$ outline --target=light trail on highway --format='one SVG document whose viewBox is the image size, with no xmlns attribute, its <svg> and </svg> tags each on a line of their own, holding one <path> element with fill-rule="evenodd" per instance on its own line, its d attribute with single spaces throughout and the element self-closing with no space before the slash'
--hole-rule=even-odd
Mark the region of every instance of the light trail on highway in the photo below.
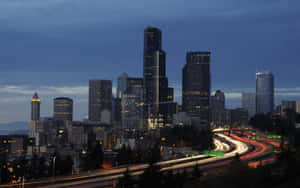
<svg viewBox="0 0 300 188">
<path fill-rule="evenodd" d="M 117 174 L 123 174 L 127 169 L 127 167 L 114 167 L 116 168 L 106 169 L 102 169 L 97 171 L 92 174 L 85 174 L 65 177 L 59 178 L 54 179 L 56 180 L 44 180 L 32 182 L 26 182 L 25 185 L 33 186 L 34 185 L 41 184 L 39 185 L 48 184 L 52 181 L 59 183 L 65 181 L 79 181 L 85 179 L 96 178 L 106 176 L 113 176 L 115 177 L 119 175 Z M 208 156 L 201 154 L 199 155 L 171 160 L 158 162 L 156 164 L 162 167 L 164 166 L 168 166 L 179 163 L 183 163 L 187 161 L 198 160 L 208 158 Z M 147 164 L 138 164 L 136 165 L 127 165 L 131 172 L 132 171 L 142 171 L 150 166 Z M 216 138 L 214 138 L 214 143 L 217 143 L 216 148 L 218 148 L 218 150 L 227 149 L 231 147 L 226 143 L 221 142 L 221 141 Z M 14 186 L 11 184 L 7 184 L 9 185 L 0 185 L 0 187 L 9 187 Z"/>
<path fill-rule="evenodd" d="M 217 136 L 221 137 L 235 145 L 235 149 L 232 151 L 228 153 L 224 154 L 224 157 L 218 157 L 206 158 L 201 160 L 201 156 L 203 157 L 203 155 L 198 156 L 197 157 L 199 158 L 191 157 L 180 159 L 172 160 L 173 164 L 174 163 L 188 159 L 198 159 L 195 161 L 172 165 L 171 161 L 167 161 L 158 163 L 159 164 L 169 164 L 172 166 L 170 167 L 161 168 L 161 171 L 175 170 L 185 168 L 192 167 L 196 165 L 203 166 L 208 163 L 212 163 L 215 162 L 215 164 L 210 164 L 212 168 L 213 165 L 219 165 L 223 163 L 226 164 L 230 162 L 231 161 L 230 158 L 235 156 L 237 154 L 235 153 L 241 154 L 246 153 L 248 150 L 248 146 L 245 144 L 239 141 L 233 139 L 227 136 L 220 134 Z M 123 169 L 125 170 L 121 173 L 117 175 L 110 176 L 98 178 L 93 179 L 67 183 L 52 185 L 44 187 L 47 188 L 60 188 L 73 186 L 78 187 L 78 185 L 92 184 L 96 184 L 96 185 L 103 184 L 103 182 L 111 181 L 112 182 L 123 176 L 123 172 L 127 169 Z M 134 168 L 130 167 L 129 168 L 131 175 L 138 175 L 142 174 L 145 168 L 142 167 L 148 167 L 148 165 L 143 166 L 139 165 L 139 166 Z M 219 147 L 228 147 L 228 144 Z M 229 160 L 225 161 L 224 160 L 224 159 L 228 159 L 229 157 Z M 97 184 L 98 181 L 100 183 L 98 184 Z"/>
<path fill-rule="evenodd" d="M 161 166 L 161 171 L 175 170 L 188 169 L 197 165 L 200 168 L 211 168 L 228 164 L 232 161 L 234 156 L 239 155 L 242 160 L 250 160 L 256 157 L 264 156 L 266 154 L 267 146 L 259 142 L 246 139 L 233 134 L 229 136 L 214 131 L 216 136 L 225 140 L 236 147 L 231 151 L 230 150 L 230 146 L 226 143 L 221 141 L 221 139 L 214 139 L 214 144 L 216 145 L 215 150 L 226 150 L 230 152 L 225 153 L 223 157 L 208 157 L 204 155 L 200 155 L 166 161 L 158 162 L 157 165 Z M 50 185 L 48 179 L 48 186 L 42 186 L 45 187 L 52 188 L 75 187 L 79 187 L 83 186 L 90 187 L 87 185 L 104 185 L 115 182 L 121 177 L 122 177 L 127 168 L 125 166 L 116 168 L 101 170 L 90 175 L 77 176 L 73 177 L 65 177 L 60 180 L 56 179 L 56 184 Z M 132 175 L 138 175 L 142 174 L 145 169 L 150 166 L 147 164 L 142 164 L 138 165 L 132 165 L 128 167 L 129 170 Z M 268 157 L 268 158 L 261 160 L 261 162 L 256 161 L 252 162 L 249 161 L 249 166 L 251 165 L 255 167 L 260 164 L 266 164 L 271 162 L 275 160 L 273 156 L 272 158 Z M 248 145 L 254 145 L 255 149 L 249 152 Z M 31 182 L 36 184 L 37 182 Z M 30 185 L 31 183 L 26 184 Z"/>
</svg>

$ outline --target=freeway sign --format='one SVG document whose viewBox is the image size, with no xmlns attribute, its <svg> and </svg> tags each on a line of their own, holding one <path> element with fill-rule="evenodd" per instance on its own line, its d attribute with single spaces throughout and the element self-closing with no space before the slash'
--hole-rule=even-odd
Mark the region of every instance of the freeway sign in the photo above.
<svg viewBox="0 0 300 188">
<path fill-rule="evenodd" d="M 214 156 L 223 157 L 224 155 L 224 151 L 220 151 L 210 150 L 205 150 L 204 153 L 205 156 L 209 156 L 214 157 Z"/>
</svg>

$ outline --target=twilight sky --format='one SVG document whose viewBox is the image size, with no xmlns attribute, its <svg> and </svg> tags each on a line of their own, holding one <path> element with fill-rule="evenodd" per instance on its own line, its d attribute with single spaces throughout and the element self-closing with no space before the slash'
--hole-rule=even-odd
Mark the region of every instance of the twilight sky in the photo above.
<svg viewBox="0 0 300 188">
<path fill-rule="evenodd" d="M 226 104 L 228 108 L 239 107 L 241 92 L 253 92 L 255 87 L 255 71 L 273 70 L 275 76 L 276 98 L 276 103 L 283 99 L 294 100 L 300 100 L 300 55 L 299 51 L 300 37 L 300 0 L 154 0 L 14 0 L 0 0 L 0 124 L 15 121 L 28 121 L 30 117 L 30 99 L 36 90 L 42 98 L 41 112 L 43 116 L 52 116 L 52 99 L 59 96 L 65 96 L 74 98 L 74 119 L 78 120 L 83 118 L 87 115 L 88 101 L 88 79 L 111 79 L 115 82 L 116 78 L 124 72 L 128 72 L 130 76 L 142 76 L 143 29 L 147 26 L 160 27 L 163 33 L 163 48 L 167 55 L 167 74 L 171 86 L 175 87 L 176 100 L 181 102 L 181 70 L 185 63 L 185 55 L 187 51 L 212 51 L 211 67 L 213 91 L 220 89 L 226 92 Z"/>
</svg>

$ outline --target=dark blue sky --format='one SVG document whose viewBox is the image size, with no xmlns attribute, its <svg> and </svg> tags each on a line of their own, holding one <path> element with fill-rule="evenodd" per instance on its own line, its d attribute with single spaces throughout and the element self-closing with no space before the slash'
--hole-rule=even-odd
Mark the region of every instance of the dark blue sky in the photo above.
<svg viewBox="0 0 300 188">
<path fill-rule="evenodd" d="M 277 103 L 282 99 L 300 99 L 300 82 L 299 46 L 300 40 L 300 0 L 194 0 L 132 0 L 128 1 L 120 0 L 0 0 L 0 122 L 21 121 L 29 119 L 29 101 L 34 91 L 38 91 L 43 99 L 42 115 L 47 116 L 52 115 L 52 98 L 63 95 L 73 97 L 75 101 L 75 119 L 82 119 L 87 113 L 87 93 L 88 79 L 93 78 L 115 79 L 123 72 L 127 72 L 133 76 L 142 76 L 143 29 L 148 25 L 161 28 L 163 35 L 163 48 L 167 54 L 167 74 L 170 81 L 170 85 L 176 88 L 176 99 L 180 102 L 181 70 L 185 62 L 185 55 L 187 51 L 212 51 L 211 68 L 213 89 L 223 89 L 227 95 L 227 107 L 235 107 L 240 105 L 240 92 L 255 91 L 255 71 L 272 70 L 275 76 L 276 98 Z"/>
</svg>

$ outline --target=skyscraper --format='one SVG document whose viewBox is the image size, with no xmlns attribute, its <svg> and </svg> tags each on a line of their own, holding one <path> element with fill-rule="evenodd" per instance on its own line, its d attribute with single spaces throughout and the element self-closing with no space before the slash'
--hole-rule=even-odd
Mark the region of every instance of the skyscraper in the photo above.
<svg viewBox="0 0 300 188">
<path fill-rule="evenodd" d="M 109 116 L 109 113 L 113 112 L 112 111 L 112 82 L 109 80 L 89 80 L 89 116 L 88 114 L 89 121 L 101 123 L 101 119 L 106 121 L 112 117 L 101 117 L 101 115 Z"/>
<path fill-rule="evenodd" d="M 34 121 L 38 121 L 40 118 L 40 99 L 37 93 L 35 93 L 31 101 L 31 120 Z"/>
<path fill-rule="evenodd" d="M 190 116 L 194 117 L 198 117 L 202 120 L 209 122 L 209 117 L 210 95 L 210 90 L 211 86 L 210 77 L 210 52 L 188 52 L 186 56 L 186 63 L 182 71 L 182 108 L 184 112 L 188 112 Z"/>
<path fill-rule="evenodd" d="M 119 78 L 118 76 L 117 94 L 116 98 L 122 98 L 122 94 L 126 91 L 127 87 L 127 81 L 128 75 L 127 73 L 123 73 Z"/>
<path fill-rule="evenodd" d="M 248 117 L 249 119 L 255 115 L 256 111 L 256 94 L 254 93 L 242 93 L 242 108 L 246 109 L 248 112 Z"/>
<path fill-rule="evenodd" d="M 144 82 L 145 86 L 144 88 L 145 100 L 154 104 L 158 106 L 159 102 L 162 101 L 165 96 L 167 96 L 166 92 L 168 87 L 168 80 L 165 75 L 166 69 L 165 71 L 166 63 L 165 52 L 161 48 L 161 32 L 158 28 L 147 27 L 144 32 Z"/>
<path fill-rule="evenodd" d="M 225 121 L 225 96 L 223 91 L 217 90 L 213 96 L 211 98 L 211 122 L 219 126 L 220 125 L 224 125 Z"/>
<path fill-rule="evenodd" d="M 126 82 L 127 88 L 124 92 L 122 96 L 121 102 L 122 106 L 122 127 L 125 128 L 134 129 L 138 129 L 143 128 L 143 106 L 141 105 L 143 101 L 143 78 L 136 78 L 128 77 Z"/>
<path fill-rule="evenodd" d="M 260 72 L 256 73 L 256 113 L 269 113 L 273 112 L 274 106 L 274 77 L 272 73 L 273 72 L 267 71 L 265 72 Z"/>
<path fill-rule="evenodd" d="M 159 29 L 151 27 L 147 27 L 144 32 L 144 64 L 143 68 L 144 82 L 144 100 L 147 104 L 151 105 L 151 112 L 144 114 L 146 117 L 151 116 L 156 118 L 160 116 L 166 124 L 166 117 L 168 112 L 167 109 L 168 102 L 172 103 L 173 97 L 169 95 L 172 89 L 168 87 L 168 79 L 166 76 L 166 56 L 165 52 L 161 48 L 161 32 Z"/>
<path fill-rule="evenodd" d="M 54 103 L 53 108 L 54 106 L 54 112 L 53 116 L 54 120 L 72 121 L 73 119 L 73 100 L 69 98 L 65 97 L 59 97 L 54 99 Z"/>
<path fill-rule="evenodd" d="M 286 110 L 290 109 L 288 110 L 292 110 L 296 112 L 296 106 L 297 102 L 295 101 L 288 101 L 285 100 L 281 101 L 281 115 L 283 115 L 286 111 Z"/>
<path fill-rule="evenodd" d="M 296 101 L 296 113 L 300 113 L 300 101 Z"/>
</svg>

